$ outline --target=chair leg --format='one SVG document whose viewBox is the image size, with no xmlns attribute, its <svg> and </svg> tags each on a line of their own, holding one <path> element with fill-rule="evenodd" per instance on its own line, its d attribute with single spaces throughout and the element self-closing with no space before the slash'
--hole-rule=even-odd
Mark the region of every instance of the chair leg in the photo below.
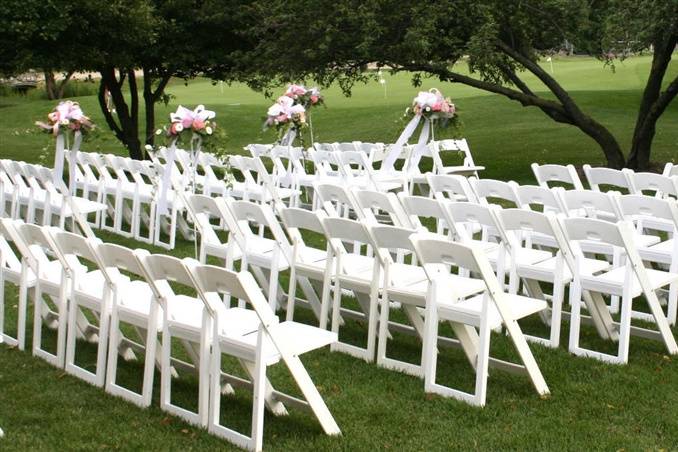
<svg viewBox="0 0 678 452">
<path fill-rule="evenodd" d="M 621 313 L 619 337 L 618 352 L 617 359 L 618 357 L 618 363 L 625 364 L 628 362 L 628 357 L 630 341 L 631 329 L 632 298 L 628 290 L 625 290 L 623 295 L 621 298 Z"/>
<path fill-rule="evenodd" d="M 252 449 L 256 451 L 261 451 L 263 444 L 265 388 L 266 376 L 266 365 L 261 354 L 262 350 L 258 350 L 258 359 L 256 360 L 255 369 L 253 377 L 253 398 L 252 421 L 251 433 Z M 260 329 L 258 333 L 258 344 L 260 349 L 262 343 L 263 329 Z"/>
<path fill-rule="evenodd" d="M 485 405 L 486 401 L 487 386 L 488 374 L 489 354 L 490 339 L 491 331 L 487 324 L 488 319 L 485 317 L 481 320 L 481 324 L 479 334 L 479 340 L 478 355 L 476 369 L 476 379 L 475 392 L 473 404 L 481 407 Z"/>
</svg>

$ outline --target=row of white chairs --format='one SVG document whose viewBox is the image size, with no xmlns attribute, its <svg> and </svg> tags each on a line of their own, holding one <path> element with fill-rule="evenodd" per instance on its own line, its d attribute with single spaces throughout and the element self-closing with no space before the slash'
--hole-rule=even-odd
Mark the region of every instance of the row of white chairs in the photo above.
<svg viewBox="0 0 678 452">
<path fill-rule="evenodd" d="M 497 220 L 502 214 L 479 204 L 441 201 L 431 198 L 358 190 L 353 192 L 336 185 L 315 184 L 325 212 L 321 213 L 279 206 L 277 210 L 281 220 L 278 225 L 273 208 L 268 206 L 193 195 L 188 202 L 201 234 L 201 259 L 212 256 L 233 260 L 237 254 L 249 260 L 247 264 L 268 271 L 270 279 L 261 286 L 277 282 L 278 273 L 289 268 L 291 272 L 286 315 L 293 319 L 297 281 L 304 281 L 303 290 L 323 328 L 327 327 L 328 315 L 332 315 L 332 330 L 338 332 L 345 316 L 359 318 L 368 323 L 368 339 L 366 348 L 338 343 L 332 349 L 345 351 L 368 360 L 374 359 L 377 337 L 380 343 L 376 361 L 391 367 L 385 353 L 389 327 L 401 328 L 388 320 L 389 302 L 382 303 L 380 313 L 376 308 L 379 299 L 388 291 L 380 276 L 391 263 L 387 257 L 392 254 L 398 272 L 393 279 L 406 285 L 419 285 L 418 309 L 411 306 L 405 310 L 419 336 L 423 335 L 421 312 L 427 289 L 421 271 L 403 265 L 405 255 L 413 253 L 413 246 L 403 238 L 424 227 L 425 218 L 433 218 L 449 231 L 444 241 L 475 242 L 484 250 L 502 285 L 505 275 L 509 273 L 509 292 L 517 296 L 520 279 L 534 298 L 545 300 L 538 282 L 555 284 L 552 300 L 549 337 L 540 341 L 553 347 L 558 345 L 562 302 L 566 285 L 588 274 L 608 280 L 616 292 L 601 292 L 607 295 L 622 296 L 622 321 L 614 323 L 608 308 L 594 285 L 570 291 L 574 308 L 569 348 L 573 353 L 596 357 L 611 362 L 625 362 L 628 358 L 628 334 L 638 334 L 663 340 L 671 354 L 676 351 L 674 340 L 657 300 L 646 293 L 652 309 L 648 316 L 661 328 L 659 333 L 632 326 L 625 313 L 639 292 L 675 284 L 676 274 L 651 269 L 637 270 L 652 275 L 651 286 L 638 286 L 628 271 L 635 259 L 620 259 L 628 253 L 629 239 L 635 247 L 637 234 L 623 229 L 625 241 L 612 240 L 620 234 L 604 235 L 600 238 L 577 236 L 570 241 L 564 239 L 563 230 L 542 213 L 519 209 L 505 210 L 517 218 L 505 220 L 511 227 Z M 614 357 L 579 348 L 580 301 L 582 297 L 601 336 L 616 340 L 621 335 L 625 337 Z M 676 225 L 675 206 L 664 200 L 640 196 L 627 196 L 620 199 L 628 215 L 638 218 L 658 212 Z M 305 241 L 301 229 L 324 235 L 328 245 L 326 250 L 314 248 Z M 362 312 L 353 312 L 341 306 L 342 289 L 350 289 L 356 296 Z M 597 251 L 620 256 L 614 264 L 605 259 L 597 261 L 583 253 L 592 246 Z M 210 218 L 218 218 L 218 224 L 226 226 L 234 240 L 223 241 L 214 233 Z M 400 246 L 379 244 L 389 228 L 400 229 Z M 502 240 L 498 243 L 474 239 L 473 232 L 492 229 Z M 602 224 L 601 228 L 621 229 L 617 224 L 594 219 L 582 219 L 575 216 L 571 223 Z M 550 248 L 556 248 L 556 253 L 529 247 L 533 242 L 550 237 Z M 422 375 L 421 367 L 395 364 L 399 370 Z M 280 305 L 280 298 L 271 287 L 268 294 L 271 306 Z M 380 217 L 386 218 L 392 226 L 379 226 Z M 388 228 L 374 233 L 368 233 L 371 226 Z M 469 284 L 470 295 L 480 286 Z M 675 309 L 675 301 L 669 300 L 669 310 Z M 645 261 L 652 261 L 649 253 L 642 256 Z M 353 246 L 354 252 L 348 252 L 347 243 Z M 623 227 L 627 229 L 629 223 L 622 220 Z M 271 231 L 264 236 L 262 227 Z"/>
<path fill-rule="evenodd" d="M 597 191 L 615 190 L 633 194 L 646 194 L 651 193 L 656 196 L 678 198 L 678 167 L 668 162 L 662 174 L 643 172 L 639 173 L 627 168 L 620 170 L 602 167 L 592 167 L 588 165 L 583 165 L 583 171 L 590 189 Z M 533 162 L 532 169 L 539 186 L 550 187 L 555 183 L 563 185 L 568 188 L 583 190 L 585 186 L 573 165 L 562 165 L 552 164 L 540 165 Z"/>
<path fill-rule="evenodd" d="M 0 163 L 0 212 L 5 216 L 13 218 L 21 218 L 29 222 L 51 225 L 56 224 L 64 228 L 68 220 L 81 216 L 98 215 L 105 209 L 104 205 L 84 198 L 68 196 L 68 191 L 62 181 L 54 181 L 51 170 L 42 166 L 22 162 L 2 159 Z"/>
<path fill-rule="evenodd" d="M 105 387 L 106 391 L 144 407 L 151 405 L 154 371 L 157 364 L 161 375 L 160 404 L 161 408 L 247 449 L 262 450 L 265 406 L 275 415 L 286 415 L 286 405 L 310 409 L 328 435 L 340 434 L 340 430 L 299 358 L 303 354 L 336 342 L 336 334 L 311 326 L 290 321 L 280 321 L 271 310 L 251 274 L 203 264 L 194 260 L 149 253 L 91 239 L 54 227 L 38 226 L 4 218 L 0 220 L 0 336 L 3 342 L 24 347 L 28 293 L 33 292 L 34 313 L 32 353 L 94 385 Z M 233 392 L 235 388 L 250 388 L 253 396 L 251 434 L 244 434 L 220 424 L 221 397 L 224 392 Z M 199 400 L 197 413 L 173 404 L 171 383 L 179 369 L 195 373 L 199 379 Z M 76 338 L 85 336 L 78 319 L 84 311 L 90 311 L 99 322 L 87 339 L 98 342 L 95 371 L 91 372 L 76 363 Z M 138 393 L 119 385 L 117 379 L 119 354 L 131 360 L 137 352 L 145 355 L 142 390 Z M 283 361 L 304 396 L 300 399 L 277 391 L 265 375 L 267 367 Z M 5 281 L 17 285 L 20 293 L 17 336 L 12 336 L 3 329 Z M 52 352 L 43 347 L 43 314 L 48 308 L 51 312 L 49 325 L 57 329 L 56 350 Z M 222 368 L 222 354 L 236 357 L 248 378 L 241 378 Z M 123 324 L 136 328 L 140 341 L 124 351 L 121 330 Z M 172 356 L 172 338 L 179 339 L 190 362 L 181 361 Z M 238 300 L 239 307 L 230 307 L 230 298 Z M 159 334 L 162 338 L 160 345 L 156 345 Z"/>
</svg>

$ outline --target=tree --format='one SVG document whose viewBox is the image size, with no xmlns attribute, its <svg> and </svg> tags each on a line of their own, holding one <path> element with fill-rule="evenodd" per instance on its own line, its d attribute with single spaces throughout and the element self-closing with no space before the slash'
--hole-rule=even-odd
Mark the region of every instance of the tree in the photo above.
<svg viewBox="0 0 678 452">
<path fill-rule="evenodd" d="M 0 3 L 0 73 L 7 75 L 15 75 L 29 69 L 40 68 L 44 74 L 47 99 L 58 99 L 63 97 L 65 88 L 74 73 L 75 62 L 79 57 L 80 46 L 76 34 L 70 31 L 69 24 L 73 14 L 75 5 L 67 2 L 60 3 L 48 2 L 7 0 Z M 62 71 L 64 75 L 60 81 L 56 81 L 55 72 Z"/>
<path fill-rule="evenodd" d="M 152 144 L 155 130 L 155 104 L 168 98 L 164 90 L 172 77 L 189 78 L 202 74 L 221 80 L 234 80 L 245 76 L 243 72 L 236 72 L 233 63 L 240 52 L 245 52 L 253 45 L 238 32 L 248 27 L 241 22 L 246 19 L 246 2 L 234 0 L 90 0 L 83 2 L 72 0 L 3 0 L 0 4 L 0 25 L 6 25 L 5 31 L 0 31 L 0 72 L 30 67 L 57 68 L 98 72 L 100 76 L 98 99 L 107 124 L 128 150 L 131 157 L 139 159 L 144 158 L 143 143 Z M 108 93 L 116 112 L 109 111 L 106 100 Z"/>
<path fill-rule="evenodd" d="M 356 80 L 365 80 L 368 62 L 397 71 L 413 71 L 415 84 L 424 73 L 436 76 L 442 81 L 456 82 L 504 96 L 525 106 L 538 108 L 552 120 L 576 127 L 599 144 L 610 167 L 621 168 L 627 164 L 638 169 L 646 169 L 656 121 L 675 96 L 675 80 L 661 93 L 661 84 L 678 35 L 678 3 L 674 0 L 637 1 L 627 0 L 523 0 L 517 3 L 498 0 L 459 0 L 452 2 L 415 0 L 298 0 L 292 9 L 284 0 L 259 2 L 254 12 L 260 25 L 251 31 L 259 46 L 243 64 L 259 66 L 260 84 L 274 77 L 278 80 L 293 80 L 311 77 L 326 85 L 336 80 L 347 92 Z M 561 84 L 539 65 L 540 58 L 557 50 L 567 41 L 579 48 L 587 48 L 607 60 L 624 54 L 614 52 L 612 44 L 623 29 L 625 42 L 632 43 L 631 50 L 639 50 L 654 45 L 654 59 L 639 110 L 634 142 L 628 163 L 617 139 L 606 127 L 584 111 Z M 534 75 L 549 93 L 542 96 L 524 82 L 525 72 Z M 457 64 L 466 60 L 471 73 L 467 75 L 458 71 Z M 627 27 L 626 20 L 633 18 L 634 27 Z M 627 7 L 632 4 L 639 4 L 635 10 Z"/>
</svg>

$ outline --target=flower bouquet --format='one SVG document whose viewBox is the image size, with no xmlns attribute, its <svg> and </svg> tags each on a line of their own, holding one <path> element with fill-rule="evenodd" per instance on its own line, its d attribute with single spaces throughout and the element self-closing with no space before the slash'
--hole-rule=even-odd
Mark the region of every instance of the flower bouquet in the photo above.
<svg viewBox="0 0 678 452">
<path fill-rule="evenodd" d="M 455 119 L 456 108 L 449 97 L 445 98 L 439 90 L 433 88 L 432 90 L 419 92 L 413 101 L 412 106 L 406 109 L 406 116 L 421 116 L 431 121 L 439 120 L 442 127 L 446 127 L 450 120 Z"/>
<path fill-rule="evenodd" d="M 36 121 L 35 124 L 46 132 L 56 136 L 65 131 L 70 130 L 74 132 L 88 132 L 94 128 L 93 122 L 85 115 L 77 102 L 67 100 L 59 103 L 47 116 L 49 122 Z"/>
<path fill-rule="evenodd" d="M 69 192 L 74 195 L 76 189 L 75 170 L 76 156 L 82 140 L 83 133 L 89 132 L 95 128 L 94 123 L 85 115 L 77 102 L 67 100 L 59 103 L 47 116 L 48 122 L 36 121 L 35 124 L 43 130 L 56 138 L 56 146 L 53 176 L 53 181 L 58 187 L 63 181 L 64 150 L 69 147 L 67 131 L 73 132 L 73 144 L 69 154 Z"/>
<path fill-rule="evenodd" d="M 291 145 L 298 136 L 303 148 L 304 144 L 303 136 L 301 133 L 302 129 L 308 126 L 311 131 L 311 141 L 313 141 L 312 125 L 310 119 L 310 109 L 315 106 L 324 105 L 324 98 L 317 87 L 308 89 L 301 85 L 292 84 L 288 86 L 286 92 L 276 100 L 276 102 L 267 110 L 267 117 L 264 123 L 264 130 L 274 127 L 278 134 L 278 138 L 277 142 L 284 145 Z"/>
</svg>

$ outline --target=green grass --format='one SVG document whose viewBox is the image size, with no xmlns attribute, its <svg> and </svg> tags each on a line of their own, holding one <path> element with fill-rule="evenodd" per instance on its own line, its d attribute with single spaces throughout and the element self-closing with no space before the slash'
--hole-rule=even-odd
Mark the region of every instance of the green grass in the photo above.
<svg viewBox="0 0 678 452">
<path fill-rule="evenodd" d="M 567 450 L 678 449 L 678 358 L 666 356 L 660 343 L 633 338 L 628 366 L 614 366 L 569 355 L 564 346 L 557 350 L 531 346 L 553 395 L 546 400 L 539 399 L 526 378 L 495 371 L 490 376 L 487 407 L 478 410 L 459 402 L 424 394 L 422 380 L 382 369 L 342 354 L 321 350 L 305 356 L 303 360 L 344 434 L 338 438 L 326 437 L 310 414 L 292 410 L 289 417 L 266 416 L 265 448 L 272 450 L 349 450 L 550 449 Z M 158 409 L 158 374 L 153 406 L 146 411 L 104 393 L 20 351 L 0 344 L 0 424 L 6 435 L 0 442 L 0 450 L 91 449 L 228 449 L 232 446 L 170 416 Z M 488 167 L 482 176 L 531 182 L 530 162 L 602 163 L 602 155 L 593 142 L 574 129 L 547 121 L 541 113 L 462 86 L 425 81 L 424 88 L 437 86 L 460 106 L 464 129 L 478 163 Z M 399 117 L 415 93 L 407 76 L 387 77 L 387 99 L 380 85 L 356 86 L 352 98 L 343 98 L 335 87 L 326 91 L 328 108 L 314 114 L 315 133 L 320 141 L 394 141 L 402 127 Z M 555 74 L 584 107 L 616 132 L 625 146 L 629 141 L 640 91 L 650 60 L 644 57 L 626 61 L 613 73 L 594 60 L 583 58 L 559 59 L 554 62 Z M 202 102 L 217 111 L 218 120 L 227 130 L 233 151 L 250 142 L 271 142 L 272 134 L 261 132 L 261 120 L 270 101 L 242 86 L 214 86 L 203 80 L 189 83 L 174 82 L 168 90 L 177 97 L 167 108 L 159 108 L 160 119 L 180 103 L 191 106 Z M 45 135 L 25 132 L 52 107 L 53 103 L 29 97 L 0 97 L 0 157 L 37 162 L 44 147 L 53 145 Z M 674 104 L 660 122 L 653 157 L 657 162 L 676 159 L 678 147 L 678 104 Z M 459 350 L 442 350 L 438 373 L 443 382 L 471 389 L 473 374 Z M 240 428 L 248 428 L 250 415 L 247 392 L 240 391 L 235 397 L 224 397 L 223 414 Z M 413 338 L 397 335 L 389 350 L 408 359 L 417 360 L 419 346 Z M 107 132 L 83 148 L 121 153 L 121 148 Z M 181 400 L 194 401 L 197 393 L 196 381 L 188 376 L 174 387 Z M 140 380 L 141 363 L 124 363 L 120 378 L 131 385 Z M 492 353 L 500 357 L 514 356 L 505 337 L 494 335 Z M 76 98 L 97 123 L 104 124 L 94 97 Z M 291 383 L 283 365 L 271 369 L 273 383 L 287 389 Z M 10 320 L 14 320 L 17 290 L 8 284 L 5 291 Z M 93 344 L 80 344 L 81 362 L 92 367 L 95 350 Z M 172 255 L 187 256 L 193 254 L 193 244 L 181 240 Z M 605 347 L 591 328 L 584 328 L 586 345 Z M 364 328 L 350 322 L 345 334 L 350 338 L 363 339 Z M 134 247 L 139 244 L 100 232 L 101 238 Z M 567 342 L 568 323 L 564 322 L 561 342 Z M 537 322 L 528 322 L 524 329 L 539 329 Z M 311 321 L 310 315 L 300 308 L 301 319 Z M 671 74 L 678 72 L 674 63 Z"/>
</svg>

